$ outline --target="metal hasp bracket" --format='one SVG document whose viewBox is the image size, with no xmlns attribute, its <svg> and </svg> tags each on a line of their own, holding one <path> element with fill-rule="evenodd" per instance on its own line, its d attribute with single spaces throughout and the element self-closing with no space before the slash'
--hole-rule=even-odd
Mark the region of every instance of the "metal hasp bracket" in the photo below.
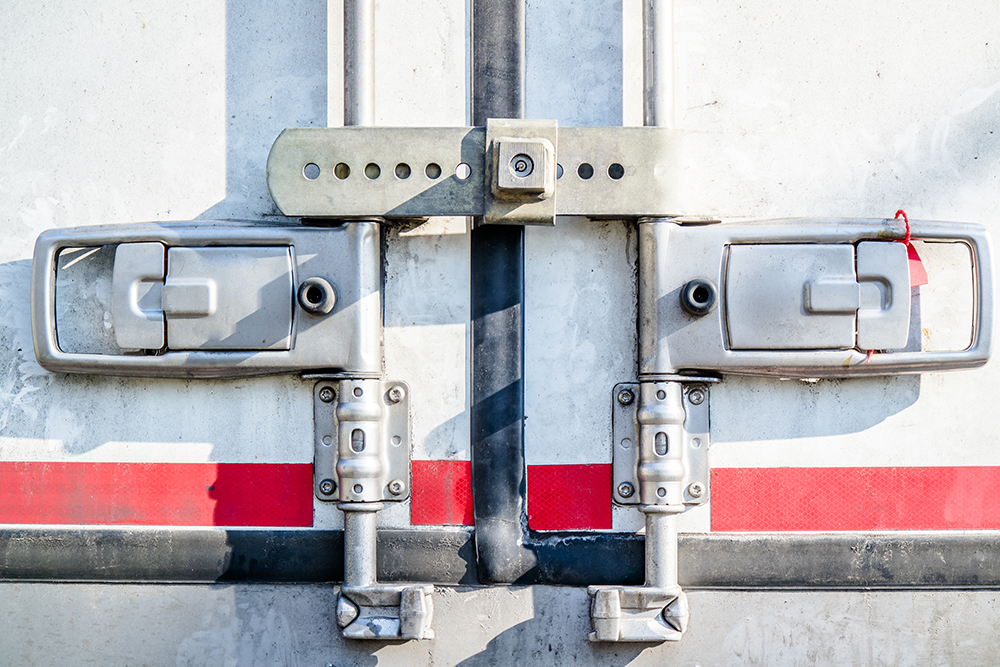
<svg viewBox="0 0 1000 667">
<path fill-rule="evenodd" d="M 119 225 L 47 230 L 37 237 L 32 267 L 31 316 L 35 352 L 40 364 L 49 371 L 149 377 L 232 377 L 315 370 L 359 377 L 381 377 L 380 233 L 377 222 L 357 222 L 334 228 L 197 221 L 138 225 Z M 74 300 L 74 294 L 110 293 L 110 303 Z"/>
<path fill-rule="evenodd" d="M 339 502 L 338 508 L 344 512 L 345 574 L 337 605 L 337 621 L 344 637 L 355 639 L 432 639 L 433 586 L 412 584 L 378 584 L 376 574 L 377 513 L 385 502 L 400 501 L 410 497 L 410 471 L 409 393 L 405 383 L 366 379 L 320 380 L 314 388 L 315 457 L 314 470 L 314 490 L 320 501 Z"/>
<path fill-rule="evenodd" d="M 709 407 L 707 383 L 659 382 L 622 383 L 615 387 L 613 402 L 613 478 L 615 503 L 636 506 L 645 514 L 645 585 L 641 587 L 589 587 L 593 631 L 589 636 L 590 641 L 655 642 L 679 640 L 688 625 L 688 599 L 677 583 L 677 541 L 675 515 L 709 499 L 709 471 L 707 457 L 709 441 Z"/>
<path fill-rule="evenodd" d="M 556 215 L 581 215 L 596 218 L 631 218 L 682 214 L 685 166 L 681 132 L 653 127 L 557 127 L 556 121 L 489 120 L 486 127 L 415 128 L 395 127 L 295 128 L 285 129 L 275 141 L 268 156 L 267 178 L 271 196 L 280 210 L 287 216 L 339 218 L 374 215 L 388 219 L 436 216 L 483 216 L 486 224 L 554 224 Z"/>
</svg>

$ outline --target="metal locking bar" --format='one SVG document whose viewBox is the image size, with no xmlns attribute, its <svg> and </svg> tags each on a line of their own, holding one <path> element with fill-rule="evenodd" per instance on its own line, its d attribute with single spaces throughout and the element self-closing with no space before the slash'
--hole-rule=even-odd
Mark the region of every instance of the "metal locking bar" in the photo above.
<svg viewBox="0 0 1000 667">
<path fill-rule="evenodd" d="M 268 156 L 267 179 L 272 198 L 284 215 L 308 217 L 380 216 L 391 219 L 436 216 L 484 216 L 487 222 L 510 224 L 554 224 L 556 214 L 612 218 L 678 215 L 684 213 L 684 156 L 681 133 L 658 127 L 556 127 L 555 121 L 488 120 L 487 127 L 418 128 L 390 127 L 294 128 L 284 130 L 275 141 Z"/>
</svg>

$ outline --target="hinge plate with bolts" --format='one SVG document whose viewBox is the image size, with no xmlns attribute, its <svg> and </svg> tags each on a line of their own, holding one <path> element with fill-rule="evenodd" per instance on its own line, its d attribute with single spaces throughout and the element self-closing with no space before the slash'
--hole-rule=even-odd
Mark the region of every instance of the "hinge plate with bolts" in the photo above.
<svg viewBox="0 0 1000 667">
<path fill-rule="evenodd" d="M 641 505 L 640 485 L 638 472 L 639 458 L 639 430 L 638 413 L 640 401 L 640 384 L 632 382 L 615 385 L 613 396 L 613 500 L 620 505 Z M 685 475 L 683 483 L 683 505 L 700 505 L 708 501 L 710 472 L 708 461 L 709 433 L 710 418 L 708 385 L 700 383 L 684 383 L 683 402 L 685 413 L 683 428 Z M 668 448 L 672 443 L 666 442 Z"/>
<path fill-rule="evenodd" d="M 410 496 L 410 458 L 409 391 L 406 383 L 374 380 L 346 380 L 324 379 L 314 385 L 314 493 L 318 499 L 329 502 L 384 501 L 401 501 Z M 342 391 L 355 392 L 360 390 L 364 398 L 364 391 L 377 391 L 377 400 L 382 407 L 376 444 L 382 460 L 381 473 L 376 483 L 382 492 L 373 496 L 363 490 L 355 493 L 355 489 L 340 489 L 337 467 L 339 447 L 338 436 L 341 430 L 337 414 Z"/>
</svg>

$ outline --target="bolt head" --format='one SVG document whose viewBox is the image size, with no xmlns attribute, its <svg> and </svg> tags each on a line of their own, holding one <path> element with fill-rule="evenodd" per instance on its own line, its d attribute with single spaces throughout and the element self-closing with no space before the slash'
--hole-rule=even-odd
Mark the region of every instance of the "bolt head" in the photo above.
<svg viewBox="0 0 1000 667">
<path fill-rule="evenodd" d="M 325 479 L 320 482 L 319 487 L 320 492 L 324 495 L 328 496 L 333 494 L 336 490 L 337 486 L 335 482 L 331 479 Z"/>
<path fill-rule="evenodd" d="M 688 487 L 688 493 L 694 498 L 700 498 L 704 493 L 704 486 L 698 482 L 693 482 Z"/>
<path fill-rule="evenodd" d="M 399 403 L 405 397 L 405 393 L 404 389 L 400 386 L 394 386 L 388 390 L 387 395 L 388 398 L 391 403 Z"/>
<path fill-rule="evenodd" d="M 388 484 L 388 488 L 389 492 L 393 495 L 401 495 L 405 490 L 405 485 L 402 481 L 398 479 L 394 479 Z"/>
<path fill-rule="evenodd" d="M 332 402 L 335 398 L 335 393 L 333 389 L 329 387 L 322 387 L 319 392 L 319 396 L 320 400 L 327 403 Z"/>
<path fill-rule="evenodd" d="M 688 397 L 690 402 L 695 405 L 699 405 L 704 402 L 705 398 L 705 393 L 703 389 L 695 388 L 690 390 Z"/>
<path fill-rule="evenodd" d="M 617 488 L 618 493 L 621 497 L 625 498 L 629 498 L 633 496 L 635 492 L 635 488 L 631 483 L 627 482 L 622 482 Z"/>
<path fill-rule="evenodd" d="M 617 398 L 620 404 L 626 406 L 632 404 L 634 400 L 634 394 L 631 390 L 625 389 L 618 393 Z"/>
</svg>

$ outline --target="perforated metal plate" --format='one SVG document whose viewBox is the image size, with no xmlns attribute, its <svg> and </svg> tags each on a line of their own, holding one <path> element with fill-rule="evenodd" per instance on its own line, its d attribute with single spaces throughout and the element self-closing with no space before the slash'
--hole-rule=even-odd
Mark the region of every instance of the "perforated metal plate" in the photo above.
<svg viewBox="0 0 1000 667">
<path fill-rule="evenodd" d="M 420 128 L 382 127 L 348 127 L 344 128 L 289 128 L 274 141 L 267 162 L 267 181 L 273 199 L 284 215 L 310 217 L 369 216 L 404 217 L 484 215 L 486 207 L 486 127 Z M 684 163 L 680 132 L 661 128 L 563 127 L 558 129 L 556 199 L 555 214 L 611 218 L 674 215 L 685 213 L 682 199 Z"/>
</svg>

